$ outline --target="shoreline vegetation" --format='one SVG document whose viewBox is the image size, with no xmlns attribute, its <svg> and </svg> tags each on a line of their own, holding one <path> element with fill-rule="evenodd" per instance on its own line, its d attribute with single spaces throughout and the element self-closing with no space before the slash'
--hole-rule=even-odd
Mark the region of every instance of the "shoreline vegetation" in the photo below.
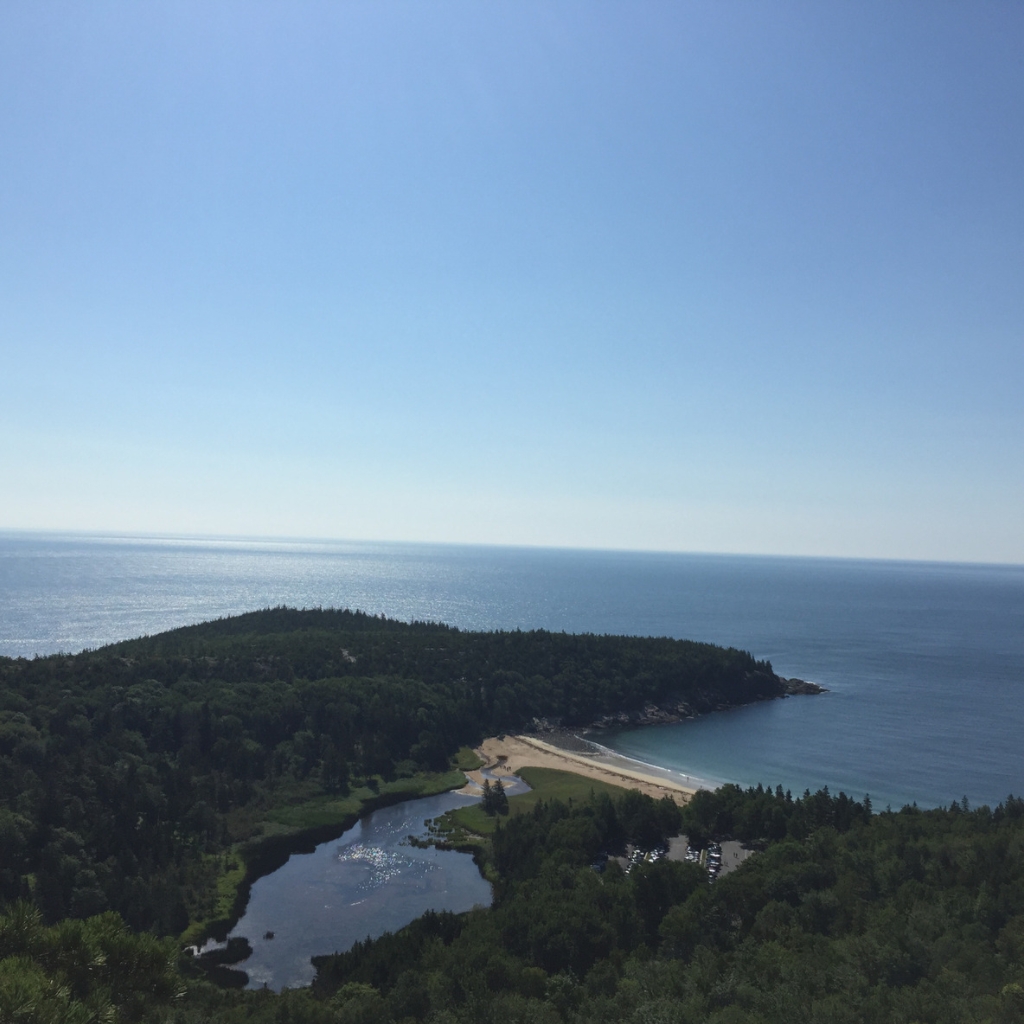
<svg viewBox="0 0 1024 1024">
<path fill-rule="evenodd" d="M 292 855 L 310 853 L 320 844 L 336 839 L 373 811 L 406 801 L 432 796 L 458 789 L 464 785 L 465 775 L 459 768 L 444 773 L 418 773 L 407 778 L 385 782 L 372 778 L 371 784 L 352 791 L 342 799 L 316 798 L 270 810 L 264 819 L 253 824 L 251 837 L 234 844 L 221 857 L 223 868 L 217 876 L 217 901 L 210 916 L 191 921 L 177 939 L 184 947 L 201 947 L 208 939 L 221 944 L 245 911 L 253 884 L 283 866 Z"/>
<path fill-rule="evenodd" d="M 517 774 L 524 768 L 544 769 L 598 783 L 600 789 L 634 789 L 656 799 L 667 796 L 680 805 L 688 801 L 697 790 L 718 788 L 712 782 L 688 786 L 671 778 L 672 772 L 649 765 L 643 773 L 635 769 L 633 760 L 587 743 L 583 752 L 566 748 L 569 743 L 583 748 L 585 743 L 572 732 L 554 732 L 545 734 L 488 737 L 475 750 L 464 746 L 452 761 L 452 769 L 444 773 L 419 773 L 408 778 L 385 783 L 375 779 L 375 788 L 364 787 L 342 799 L 319 798 L 272 810 L 263 821 L 254 826 L 255 837 L 232 848 L 224 856 L 225 869 L 217 879 L 218 906 L 210 918 L 193 921 L 179 937 L 181 944 L 198 948 L 209 939 L 222 944 L 245 911 L 252 885 L 285 864 L 291 855 L 311 853 L 317 845 L 337 839 L 363 817 L 389 805 L 453 791 L 479 796 L 484 780 L 480 770 L 489 770 L 496 776 Z M 478 842 L 453 845 L 475 854 L 479 868 L 488 877 Z M 593 791 L 593 785 L 568 786 L 580 799 Z M 566 789 L 564 782 L 554 790 L 561 795 Z M 548 786 L 540 790 L 549 797 Z"/>
<path fill-rule="evenodd" d="M 374 809 L 483 781 L 479 769 L 529 772 L 539 786 L 527 805 L 631 790 L 684 805 L 701 782 L 632 761 L 580 737 L 611 727 L 664 722 L 822 688 L 777 676 L 768 664 L 737 650 L 665 638 L 553 634 L 545 631 L 465 632 L 435 623 L 405 623 L 355 612 L 277 608 L 193 626 L 73 655 L 0 660 L 0 823 L 5 858 L 0 870 L 0 908 L 21 901 L 33 907 L 43 925 L 115 911 L 136 931 L 176 937 L 180 946 L 199 948 L 209 939 L 222 943 L 245 909 L 252 884 L 298 854 L 337 837 Z M 482 872 L 496 878 L 481 843 L 471 844 Z"/>
<path fill-rule="evenodd" d="M 788 695 L 791 684 L 746 652 L 695 642 L 661 638 L 513 631 L 471 632 L 435 623 L 408 623 L 350 611 L 275 608 L 195 625 L 75 654 L 0 660 L 0 829 L 7 838 L 0 878 L 0 901 L 29 900 L 48 924 L 114 909 L 136 930 L 179 936 L 189 945 L 226 932 L 244 908 L 249 886 L 290 855 L 335 836 L 377 806 L 457 787 L 453 757 L 489 737 L 533 734 L 538 757 L 557 729 L 576 730 L 671 719 Z M 602 773 L 590 760 L 571 762 L 577 772 Z M 670 789 L 668 783 L 633 777 L 632 782 Z M 573 758 L 546 750 L 544 757 Z"/>
<path fill-rule="evenodd" d="M 260 836 L 234 848 L 225 855 L 226 870 L 217 878 L 218 910 L 208 919 L 191 922 L 178 939 L 183 945 L 198 948 L 208 939 L 221 944 L 244 913 L 253 883 L 283 866 L 293 854 L 311 853 L 317 845 L 337 839 L 364 817 L 386 806 L 452 791 L 479 796 L 483 785 L 483 769 L 497 776 L 519 774 L 523 768 L 548 770 L 600 783 L 600 788 L 634 789 L 656 799 L 666 796 L 682 806 L 699 790 L 715 790 L 722 784 L 639 762 L 590 741 L 588 731 L 607 727 L 605 722 L 575 731 L 549 726 L 543 733 L 488 737 L 476 748 L 463 747 L 452 761 L 452 769 L 445 773 L 422 773 L 389 783 L 377 781 L 374 789 L 367 787 L 341 800 L 316 799 L 273 811 L 255 827 Z M 617 725 L 624 721 L 636 727 L 681 720 L 660 709 L 615 719 Z M 795 685 L 782 696 L 828 692 L 824 687 L 797 679 L 784 681 Z M 482 874 L 489 875 L 478 841 L 447 844 L 474 854 Z M 449 813 L 455 822 L 472 814 L 472 808 Z M 538 775 L 549 784 L 540 790 L 549 797 L 552 775 Z M 580 797 L 593 788 L 569 786 Z M 553 787 L 559 792 L 566 790 L 565 783 Z M 707 715 L 725 707 L 702 712 Z"/>
<path fill-rule="evenodd" d="M 840 1024 L 1024 1020 L 1024 801 L 1009 796 L 1000 806 L 872 811 L 870 798 L 726 785 L 712 791 L 599 748 L 600 727 L 660 721 L 821 689 L 782 678 L 747 653 L 684 641 L 529 632 L 474 633 L 347 612 L 271 609 L 69 656 L 0 661 L 0 1019 L 36 1024 L 122 1020 L 139 1024 L 408 1023 L 596 1024 L 646 1019 L 682 1024 L 786 1024 L 794 1018 Z M 243 939 L 203 963 L 181 953 L 181 939 L 223 930 L 253 882 L 297 850 L 338 835 L 373 808 L 514 772 L 533 788 L 524 792 L 449 812 L 462 834 L 435 829 L 435 842 L 466 841 L 493 885 L 493 906 L 460 914 L 429 912 L 400 930 L 333 956 L 314 957 L 314 986 L 282 992 L 230 990 L 210 983 L 247 949 Z M 661 855 L 680 831 L 711 859 L 726 840 L 762 851 L 712 882 L 703 866 Z"/>
<path fill-rule="evenodd" d="M 225 860 L 229 867 L 218 879 L 218 913 L 205 920 L 193 921 L 179 939 L 186 946 L 197 946 L 209 938 L 221 944 L 245 911 L 252 884 L 284 865 L 292 854 L 310 853 L 317 845 L 337 839 L 363 817 L 393 804 L 454 790 L 467 795 L 480 795 L 486 770 L 496 777 L 519 774 L 523 768 L 548 770 L 558 774 L 533 776 L 548 783 L 540 792 L 549 799 L 552 780 L 565 775 L 599 783 L 599 789 L 634 789 L 656 799 L 668 797 L 682 806 L 700 789 L 717 789 L 719 784 L 686 775 L 691 784 L 679 780 L 678 773 L 641 763 L 604 748 L 570 730 L 551 728 L 545 733 L 487 737 L 477 748 L 463 747 L 452 761 L 452 769 L 445 773 L 418 773 L 410 778 L 376 783 L 375 790 L 366 787 L 342 799 L 316 799 L 274 810 L 255 828 L 261 835 L 227 853 Z M 570 790 L 580 799 L 593 791 L 593 786 L 566 786 L 564 780 L 553 788 L 559 796 Z M 487 878 L 487 867 L 477 842 L 453 845 L 476 855 L 478 865 Z M 457 822 L 473 809 L 449 812 Z M 820 693 L 825 689 L 816 688 L 797 692 Z"/>
<path fill-rule="evenodd" d="M 226 870 L 218 877 L 218 909 L 208 919 L 193 921 L 178 939 L 183 945 L 199 949 L 208 939 L 222 944 L 245 910 L 253 883 L 283 866 L 293 854 L 311 853 L 317 845 L 337 839 L 363 817 L 390 805 L 454 790 L 467 795 L 480 795 L 484 780 L 482 769 L 498 777 L 517 774 L 525 767 L 550 771 L 528 776 L 543 784 L 537 787 L 543 798 L 557 798 L 571 792 L 580 800 L 593 793 L 595 780 L 599 791 L 634 789 L 656 799 L 667 796 L 682 805 L 699 789 L 717 788 L 712 784 L 688 786 L 671 778 L 672 773 L 649 765 L 644 773 L 635 769 L 636 762 L 586 742 L 572 732 L 556 731 L 544 734 L 488 737 L 476 749 L 462 748 L 453 760 L 450 772 L 417 775 L 353 792 L 343 799 L 317 799 L 272 811 L 256 826 L 259 836 L 234 848 L 225 855 Z M 493 882 L 478 842 L 446 844 L 473 853 L 481 872 Z M 566 784 L 565 775 L 588 781 L 584 785 Z M 472 808 L 449 812 L 457 822 Z"/>
</svg>

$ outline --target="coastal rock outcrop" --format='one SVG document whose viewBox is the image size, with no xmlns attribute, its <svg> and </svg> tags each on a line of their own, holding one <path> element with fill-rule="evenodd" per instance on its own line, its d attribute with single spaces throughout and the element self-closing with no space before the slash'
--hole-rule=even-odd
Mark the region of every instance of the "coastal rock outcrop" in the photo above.
<svg viewBox="0 0 1024 1024">
<path fill-rule="evenodd" d="M 780 677 L 784 687 L 784 696 L 797 695 L 812 695 L 828 692 L 827 688 L 816 683 L 796 678 L 791 678 L 787 679 Z"/>
<path fill-rule="evenodd" d="M 690 693 L 686 699 L 671 698 L 657 702 L 647 702 L 641 707 L 599 716 L 589 722 L 574 725 L 561 719 L 535 718 L 531 724 L 533 733 L 560 733 L 568 727 L 584 732 L 597 731 L 608 729 L 672 723 L 714 711 L 723 710 L 752 703 L 798 695 L 815 695 L 829 691 L 819 684 L 796 678 L 776 676 L 777 686 L 773 692 L 759 693 L 746 700 L 733 703 L 722 702 L 719 693 L 705 692 Z"/>
</svg>

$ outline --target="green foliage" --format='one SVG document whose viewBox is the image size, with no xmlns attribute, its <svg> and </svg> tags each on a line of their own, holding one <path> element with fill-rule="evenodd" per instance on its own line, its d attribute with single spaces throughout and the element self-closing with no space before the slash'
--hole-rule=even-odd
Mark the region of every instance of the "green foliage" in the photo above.
<svg viewBox="0 0 1024 1024">
<path fill-rule="evenodd" d="M 515 632 L 468 633 L 432 623 L 402 623 L 358 613 L 281 608 L 217 621 L 72 656 L 0 660 L 0 905 L 29 898 L 50 923 L 116 909 L 134 929 L 173 935 L 222 915 L 233 898 L 220 887 L 222 855 L 287 832 L 343 827 L 361 809 L 402 794 L 418 795 L 453 768 L 476 763 L 468 747 L 488 734 L 522 727 L 538 716 L 576 723 L 672 695 L 698 706 L 744 701 L 782 691 L 770 667 L 740 652 L 673 640 Z M 457 785 L 462 777 L 452 772 L 444 785 Z"/>
<path fill-rule="evenodd" d="M 132 934 L 116 914 L 108 913 L 84 920 L 67 920 L 51 927 L 44 927 L 38 910 L 25 902 L 16 904 L 0 919 L 0 1020 L 30 1024 L 110 1022 L 140 1020 L 152 1006 L 167 1004 L 184 989 L 174 966 L 173 948 L 149 935 Z"/>
<path fill-rule="evenodd" d="M 509 815 L 509 802 L 500 778 L 493 785 L 485 778 L 482 793 L 482 808 L 485 814 L 492 816 L 499 815 Z"/>
<path fill-rule="evenodd" d="M 606 794 L 611 800 L 623 796 L 623 790 L 621 786 L 587 778 L 570 772 L 540 767 L 523 767 L 518 773 L 530 787 L 530 791 L 512 798 L 513 813 L 531 811 L 538 802 L 557 801 L 568 805 L 589 800 L 592 796 Z"/>
<path fill-rule="evenodd" d="M 473 633 L 348 613 L 275 609 L 69 657 L 0 662 L 0 1023 L 290 1024 L 515 1021 L 844 1022 L 1017 1022 L 1024 1019 L 1024 800 L 973 810 L 962 800 L 938 811 L 872 814 L 868 799 L 731 786 L 696 796 L 685 808 L 562 773 L 526 768 L 533 792 L 508 800 L 508 816 L 472 807 L 488 837 L 495 906 L 461 915 L 429 914 L 399 932 L 317 961 L 314 988 L 286 993 L 224 991 L 175 971 L 172 949 L 156 936 L 225 911 L 240 882 L 280 863 L 297 841 L 335 833 L 363 809 L 457 785 L 469 745 L 488 732 L 512 731 L 540 716 L 574 723 L 672 696 L 698 709 L 773 695 L 780 684 L 768 666 L 738 652 L 666 640 L 523 633 Z M 648 850 L 682 829 L 696 845 L 732 836 L 762 851 L 713 884 L 691 863 L 644 862 L 625 873 L 609 855 L 633 845 Z"/>
<path fill-rule="evenodd" d="M 491 842 L 501 871 L 493 908 L 464 914 L 428 913 L 397 933 L 359 943 L 346 954 L 317 958 L 314 988 L 284 993 L 221 991 L 196 981 L 181 995 L 167 947 L 153 937 L 132 935 L 113 914 L 46 928 L 32 905 L 17 903 L 0 920 L 0 1019 L 37 1023 L 146 1020 L 156 1024 L 300 1024 L 511 1021 L 593 1022 L 629 1020 L 785 1024 L 793 1020 L 856 1022 L 1019 1022 L 1024 1008 L 1024 801 L 1009 799 L 997 809 L 917 811 L 868 815 L 864 804 L 820 792 L 797 799 L 759 789 L 730 789 L 683 811 L 634 792 L 599 793 L 571 805 L 538 799 L 529 811 L 499 819 Z M 762 841 L 763 851 L 714 883 L 693 863 L 644 862 L 625 875 L 614 860 L 596 871 L 590 860 L 651 833 L 660 842 L 666 829 L 730 814 L 734 829 L 778 825 L 768 800 L 783 808 L 785 837 Z"/>
<path fill-rule="evenodd" d="M 508 798 L 509 813 L 513 815 L 532 812 L 538 803 L 559 802 L 570 806 L 587 801 L 596 795 L 605 794 L 612 800 L 623 796 L 622 787 L 587 778 L 561 770 L 526 766 L 517 773 L 529 784 L 530 790 Z M 498 818 L 486 814 L 481 804 L 473 804 L 448 812 L 442 819 L 441 833 L 455 836 L 459 833 L 485 837 L 492 836 Z M 480 846 L 476 841 L 467 841 L 466 846 Z"/>
<path fill-rule="evenodd" d="M 453 759 L 454 766 L 461 771 L 468 772 L 476 770 L 482 767 L 484 763 L 472 748 L 467 746 L 462 746 Z"/>
<path fill-rule="evenodd" d="M 793 1021 L 887 1022 L 1020 1021 L 1024 1004 L 1024 802 L 1011 798 L 995 810 L 902 811 L 872 817 L 864 804 L 822 791 L 795 800 L 779 792 L 731 787 L 683 811 L 684 821 L 729 820 L 734 831 L 781 828 L 782 838 L 772 842 L 761 832 L 764 851 L 713 885 L 693 863 L 646 862 L 625 875 L 611 862 L 602 874 L 586 865 L 595 848 L 636 837 L 628 830 L 647 827 L 659 805 L 637 794 L 614 801 L 602 796 L 574 806 L 540 802 L 530 814 L 513 815 L 494 832 L 495 862 L 502 870 L 493 911 L 471 913 L 425 931 L 421 922 L 341 956 L 317 959 L 320 992 L 357 977 L 379 989 L 386 1002 L 409 974 L 426 998 L 409 1017 L 440 1022 L 515 1019 L 590 1021 L 649 1020 L 785 1023 Z"/>
</svg>

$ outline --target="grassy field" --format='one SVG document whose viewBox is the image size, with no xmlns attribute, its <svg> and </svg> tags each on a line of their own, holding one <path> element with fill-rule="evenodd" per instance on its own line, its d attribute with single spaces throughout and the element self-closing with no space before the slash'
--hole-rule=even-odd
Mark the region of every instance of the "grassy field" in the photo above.
<svg viewBox="0 0 1024 1024">
<path fill-rule="evenodd" d="M 206 919 L 194 920 L 180 936 L 180 942 L 184 945 L 201 944 L 205 938 L 208 922 L 227 918 L 231 915 L 239 888 L 243 884 L 246 871 L 244 862 L 236 850 L 231 850 L 225 854 L 208 856 L 209 865 L 216 878 L 214 901 Z"/>
<path fill-rule="evenodd" d="M 514 800 L 518 814 L 523 810 L 531 810 L 538 801 L 556 799 L 566 803 L 575 802 L 588 799 L 591 794 L 599 794 L 603 792 L 615 797 L 621 796 L 623 787 L 584 777 L 571 772 L 538 767 L 523 767 L 518 774 L 532 787 L 530 792 L 511 798 L 510 806 Z"/>
<path fill-rule="evenodd" d="M 472 771 L 482 767 L 483 763 L 474 750 L 467 746 L 463 746 L 459 751 L 453 760 L 456 768 L 463 771 Z"/>
<path fill-rule="evenodd" d="M 301 830 L 341 822 L 353 814 L 358 814 L 366 804 L 381 795 L 400 795 L 412 799 L 439 794 L 466 784 L 462 770 L 454 769 L 445 773 L 421 773 L 410 777 L 379 783 L 376 792 L 367 787 L 356 788 L 346 797 L 333 796 L 324 794 L 295 805 L 274 808 L 266 813 L 266 821 L 275 826 L 283 826 L 287 830 Z M 266 829 L 265 835 L 281 829 Z"/>
<path fill-rule="evenodd" d="M 623 788 L 564 771 L 537 767 L 524 767 L 517 773 L 532 788 L 529 792 L 508 798 L 510 815 L 530 812 L 539 801 L 558 800 L 564 803 L 586 801 L 590 795 L 605 792 L 613 796 L 621 795 Z M 455 827 L 466 833 L 487 836 L 494 831 L 497 818 L 484 813 L 481 803 L 451 811 L 447 816 Z"/>
</svg>

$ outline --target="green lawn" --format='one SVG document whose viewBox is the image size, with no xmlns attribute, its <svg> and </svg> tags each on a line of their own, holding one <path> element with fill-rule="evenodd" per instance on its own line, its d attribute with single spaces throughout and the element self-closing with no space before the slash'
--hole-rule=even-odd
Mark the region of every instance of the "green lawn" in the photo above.
<svg viewBox="0 0 1024 1024">
<path fill-rule="evenodd" d="M 483 763 L 472 748 L 466 746 L 462 746 L 453 760 L 455 768 L 464 771 L 471 771 L 482 767 Z"/>
<path fill-rule="evenodd" d="M 622 794 L 622 787 L 587 778 L 570 772 L 540 767 L 524 767 L 517 774 L 532 788 L 529 792 L 508 798 L 510 814 L 517 814 L 531 811 L 538 802 L 556 799 L 564 803 L 587 801 L 590 795 L 605 792 L 614 797 Z M 496 818 L 485 813 L 480 803 L 449 812 L 448 816 L 456 826 L 466 831 L 480 835 L 489 835 L 494 831 Z"/>
<path fill-rule="evenodd" d="M 518 773 L 531 787 L 531 792 L 511 798 L 510 803 L 523 810 L 531 810 L 538 801 L 556 799 L 565 803 L 587 800 L 591 794 L 607 793 L 613 797 L 621 797 L 623 787 L 585 777 L 571 772 L 539 767 L 524 767 Z"/>
</svg>

